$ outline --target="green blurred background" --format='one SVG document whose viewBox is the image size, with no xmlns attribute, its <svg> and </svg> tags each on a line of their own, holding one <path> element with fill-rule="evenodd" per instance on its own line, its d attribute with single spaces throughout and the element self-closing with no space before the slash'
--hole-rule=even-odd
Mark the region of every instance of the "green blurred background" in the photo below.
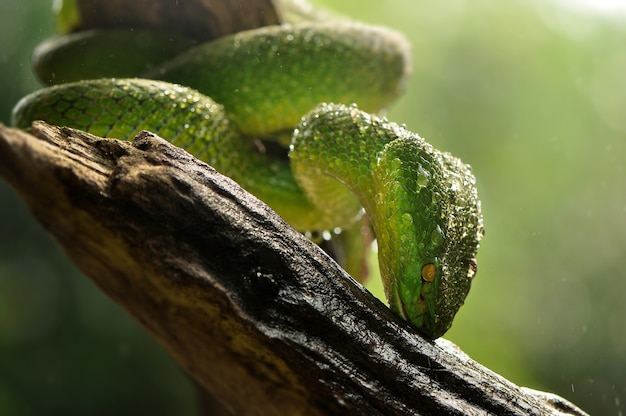
<svg viewBox="0 0 626 416">
<path fill-rule="evenodd" d="M 368 22 L 389 26 L 403 32 L 413 44 L 414 73 L 406 94 L 389 113 L 389 118 L 405 124 L 441 149 L 448 150 L 472 165 L 478 178 L 487 231 L 479 256 L 479 271 L 469 297 L 447 336 L 477 361 L 518 384 L 563 395 L 592 414 L 623 414 L 626 409 L 626 243 L 626 37 L 625 14 L 601 14 L 589 9 L 562 8 L 548 1 L 510 0 L 451 0 L 444 2 L 405 0 L 318 0 L 337 11 Z M 5 183 L 0 181 L 0 415 L 111 414 L 193 415 L 195 408 L 191 385 L 168 356 L 124 312 L 75 269 Z M 0 4 L 0 121 L 8 124 L 12 105 L 22 96 L 39 87 L 28 66 L 33 46 L 55 31 L 47 0 L 3 0 Z"/>
</svg>

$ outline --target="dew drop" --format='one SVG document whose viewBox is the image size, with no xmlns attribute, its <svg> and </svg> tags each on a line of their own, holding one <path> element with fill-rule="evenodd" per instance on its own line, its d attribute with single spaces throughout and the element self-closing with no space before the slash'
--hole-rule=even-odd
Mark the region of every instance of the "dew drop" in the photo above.
<svg viewBox="0 0 626 416">
<path fill-rule="evenodd" d="M 478 225 L 477 230 L 477 239 L 480 240 L 481 240 L 485 233 L 484 225 L 482 221 L 483 220 L 481 220 Z"/>
<path fill-rule="evenodd" d="M 438 224 L 431 234 L 431 242 L 436 246 L 438 246 L 442 244 L 444 240 L 445 236 L 443 231 Z"/>
<path fill-rule="evenodd" d="M 430 182 L 430 173 L 425 170 L 420 166 L 418 170 L 417 177 L 417 184 L 419 188 L 425 188 Z"/>
<path fill-rule="evenodd" d="M 469 263 L 468 274 L 468 276 L 472 281 L 475 276 L 477 272 L 477 264 L 476 259 L 471 259 Z"/>
</svg>

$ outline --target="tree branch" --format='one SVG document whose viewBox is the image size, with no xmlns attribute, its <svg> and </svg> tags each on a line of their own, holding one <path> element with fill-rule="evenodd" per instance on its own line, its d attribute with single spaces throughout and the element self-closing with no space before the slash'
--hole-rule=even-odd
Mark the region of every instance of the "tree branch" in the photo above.
<svg viewBox="0 0 626 416">
<path fill-rule="evenodd" d="M 263 26 L 279 24 L 280 20 L 279 12 L 273 0 L 220 0 L 170 1 L 138 0 L 129 1 L 123 0 L 77 0 L 76 4 L 81 18 L 81 30 L 109 28 L 151 28 L 161 30 L 169 30 L 186 35 L 199 41 L 207 41 L 238 32 Z"/>
<path fill-rule="evenodd" d="M 140 133 L 132 143 L 100 138 L 66 128 L 53 127 L 40 122 L 33 125 L 33 135 L 0 125 L 0 173 L 15 189 L 76 264 L 108 295 L 125 307 L 198 383 L 235 414 L 295 415 L 304 414 L 466 415 L 470 414 L 529 415 L 585 415 L 582 411 L 560 397 L 520 388 L 473 361 L 446 340 L 427 341 L 345 273 L 316 246 L 287 225 L 265 205 L 207 165 L 149 132 Z"/>
</svg>

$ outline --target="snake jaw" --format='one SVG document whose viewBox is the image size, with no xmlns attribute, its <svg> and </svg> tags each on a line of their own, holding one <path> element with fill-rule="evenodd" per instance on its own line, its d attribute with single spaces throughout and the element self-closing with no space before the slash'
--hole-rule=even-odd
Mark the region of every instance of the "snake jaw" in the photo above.
<svg viewBox="0 0 626 416">
<path fill-rule="evenodd" d="M 416 300 L 412 303 L 418 307 L 410 308 L 410 304 L 401 300 L 399 301 L 398 306 L 394 310 L 399 311 L 399 315 L 413 326 L 419 329 L 420 332 L 427 337 L 433 339 L 437 338 L 440 335 L 433 335 L 439 333 L 436 329 L 436 320 L 433 309 L 428 308 L 428 301 L 420 295 L 418 295 Z M 420 310 L 427 309 L 418 313 L 412 313 L 410 310 Z"/>
<path fill-rule="evenodd" d="M 386 294 L 388 299 L 390 308 L 405 320 L 418 329 L 421 334 L 431 339 L 437 338 L 444 332 L 439 327 L 436 301 L 439 284 L 442 274 L 442 269 L 437 259 L 421 267 L 421 273 L 402 273 L 402 265 L 392 273 L 401 273 L 403 278 L 393 278 Z M 410 264 L 406 263 L 405 267 L 410 268 Z"/>
</svg>

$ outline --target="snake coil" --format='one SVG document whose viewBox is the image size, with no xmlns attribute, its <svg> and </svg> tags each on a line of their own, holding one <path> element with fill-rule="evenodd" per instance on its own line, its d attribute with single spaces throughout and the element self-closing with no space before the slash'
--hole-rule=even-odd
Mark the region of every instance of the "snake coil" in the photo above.
<svg viewBox="0 0 626 416">
<path fill-rule="evenodd" d="M 403 37 L 393 31 L 340 19 L 299 18 L 290 23 L 288 14 L 282 24 L 247 30 L 202 43 L 178 33 L 155 30 L 85 30 L 47 40 L 36 51 L 35 68 L 41 79 L 50 86 L 24 98 L 14 107 L 14 125 L 27 129 L 34 120 L 78 128 L 103 137 L 128 140 L 141 130 L 151 130 L 207 162 L 261 198 L 299 231 L 357 228 L 363 207 L 368 215 L 378 244 L 380 272 L 391 308 L 430 338 L 440 337 L 447 330 L 468 293 L 476 268 L 475 255 L 484 229 L 472 170 L 458 159 L 434 148 L 416 134 L 377 115 L 402 92 L 409 72 L 409 49 Z M 262 151 L 270 146 L 279 151 Z M 257 146 L 275 141 L 277 145 Z"/>
</svg>

